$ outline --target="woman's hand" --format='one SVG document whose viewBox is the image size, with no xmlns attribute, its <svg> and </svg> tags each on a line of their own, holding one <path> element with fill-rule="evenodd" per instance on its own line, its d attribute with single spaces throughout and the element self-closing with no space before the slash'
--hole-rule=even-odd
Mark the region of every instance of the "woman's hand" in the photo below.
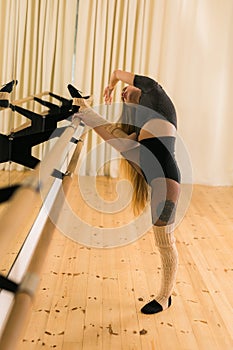
<svg viewBox="0 0 233 350">
<path fill-rule="evenodd" d="M 104 99 L 106 104 L 111 104 L 112 100 L 112 93 L 116 84 L 119 82 L 117 81 L 122 81 L 122 82 L 132 86 L 134 85 L 134 77 L 135 77 L 134 73 L 123 71 L 118 69 L 114 71 L 113 72 L 110 77 L 109 84 L 104 90 L 104 95 L 103 93 Z"/>
<path fill-rule="evenodd" d="M 112 95 L 114 88 L 113 88 L 108 85 L 104 90 L 104 95 L 103 93 L 105 103 L 107 104 L 111 104 L 112 102 Z"/>
<path fill-rule="evenodd" d="M 94 128 L 107 125 L 109 124 L 102 116 L 97 113 L 91 108 L 86 108 L 86 109 L 80 112 L 73 115 L 73 120 L 77 118 L 81 120 L 88 126 L 92 128 Z"/>
</svg>

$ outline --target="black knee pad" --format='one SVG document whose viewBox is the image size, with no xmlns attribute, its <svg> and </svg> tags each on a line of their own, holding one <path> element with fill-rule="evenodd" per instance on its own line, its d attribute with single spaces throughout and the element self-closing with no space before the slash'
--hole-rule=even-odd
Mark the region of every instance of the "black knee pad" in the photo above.
<svg viewBox="0 0 233 350">
<path fill-rule="evenodd" d="M 160 202 L 156 209 L 156 214 L 157 220 L 155 221 L 159 220 L 167 224 L 169 224 L 173 222 L 175 217 L 175 209 L 176 205 L 173 201 L 169 200 L 165 200 L 165 201 Z"/>
</svg>

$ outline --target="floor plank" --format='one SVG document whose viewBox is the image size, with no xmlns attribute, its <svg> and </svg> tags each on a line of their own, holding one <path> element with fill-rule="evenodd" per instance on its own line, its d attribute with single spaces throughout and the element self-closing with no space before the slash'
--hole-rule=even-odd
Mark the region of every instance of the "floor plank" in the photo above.
<svg viewBox="0 0 233 350">
<path fill-rule="evenodd" d="M 177 245 L 179 256 L 179 266 L 172 307 L 160 314 L 149 316 L 140 313 L 140 308 L 155 295 L 158 290 L 161 270 L 159 256 L 155 246 L 151 229 L 135 242 L 125 246 L 108 249 L 99 249 L 86 247 L 72 241 L 57 231 L 55 235 L 44 264 L 41 282 L 34 304 L 29 323 L 18 349 L 23 350 L 57 349 L 62 350 L 155 350 L 207 350 L 229 350 L 233 348 L 233 328 L 232 323 L 233 299 L 231 291 L 233 276 L 233 257 L 232 253 L 233 243 L 233 187 L 212 187 L 195 185 L 190 205 L 185 217 L 176 231 Z M 100 213 L 88 212 L 88 206 L 80 205 L 78 210 L 95 225 L 114 225 L 115 218 L 110 215 L 102 217 Z M 115 184 L 108 179 L 100 178 L 98 184 L 100 192 L 107 193 L 108 199 Z M 74 208 L 81 201 L 75 185 L 69 196 Z M 127 210 L 117 217 L 117 225 L 127 220 Z"/>
</svg>

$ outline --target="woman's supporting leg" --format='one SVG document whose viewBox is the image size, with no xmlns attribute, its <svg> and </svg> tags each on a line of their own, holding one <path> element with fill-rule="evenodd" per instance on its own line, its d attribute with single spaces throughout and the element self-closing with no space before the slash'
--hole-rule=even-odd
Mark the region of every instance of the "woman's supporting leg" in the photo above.
<svg viewBox="0 0 233 350">
<path fill-rule="evenodd" d="M 157 313 L 166 309 L 171 305 L 171 296 L 175 283 L 178 264 L 178 255 L 175 242 L 174 230 L 175 210 L 179 194 L 179 184 L 173 180 L 165 179 L 155 179 L 152 184 L 151 204 L 152 212 L 153 228 L 156 246 L 157 246 L 160 254 L 162 273 L 160 284 L 160 288 L 156 298 L 147 304 L 141 309 L 142 313 L 149 314 Z"/>
</svg>

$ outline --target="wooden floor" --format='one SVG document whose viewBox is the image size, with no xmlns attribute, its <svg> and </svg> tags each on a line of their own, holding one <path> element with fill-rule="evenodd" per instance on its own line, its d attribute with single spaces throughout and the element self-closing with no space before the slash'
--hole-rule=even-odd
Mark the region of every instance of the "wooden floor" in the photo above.
<svg viewBox="0 0 233 350">
<path fill-rule="evenodd" d="M 177 246 L 179 253 L 179 269 L 171 308 L 157 315 L 148 316 L 140 313 L 140 308 L 155 295 L 159 287 L 160 273 L 160 262 L 151 231 L 135 242 L 126 246 L 112 249 L 97 249 L 86 247 L 72 241 L 59 232 L 55 232 L 44 266 L 40 285 L 27 328 L 18 349 L 23 350 L 55 349 L 60 350 L 206 350 L 233 350 L 233 295 L 232 291 L 233 273 L 233 187 L 216 187 L 194 186 L 192 200 L 185 218 L 176 230 Z M 114 192 L 114 188 L 110 180 L 101 179 L 99 185 L 102 191 Z M 76 204 L 81 201 L 75 184 L 70 193 L 70 201 Z M 88 216 L 86 208 L 81 207 Z"/>
<path fill-rule="evenodd" d="M 41 206 L 41 202 L 40 197 L 36 203 L 35 201 L 29 217 L 27 218 L 27 222 L 25 222 L 24 226 L 21 225 L 18 229 L 17 236 L 11 239 L 11 243 L 9 249 L 7 253 L 4 257 L 1 257 L 0 274 L 7 275 L 19 252 L 24 241 L 27 236 L 30 229 L 39 212 Z M 30 170 L 20 171 L 13 170 L 11 171 L 0 171 L 0 187 L 2 188 L 18 184 L 22 182 L 24 178 L 30 174 Z M 3 215 L 8 209 L 9 205 L 9 201 L 0 203 L 0 215 Z"/>
</svg>

